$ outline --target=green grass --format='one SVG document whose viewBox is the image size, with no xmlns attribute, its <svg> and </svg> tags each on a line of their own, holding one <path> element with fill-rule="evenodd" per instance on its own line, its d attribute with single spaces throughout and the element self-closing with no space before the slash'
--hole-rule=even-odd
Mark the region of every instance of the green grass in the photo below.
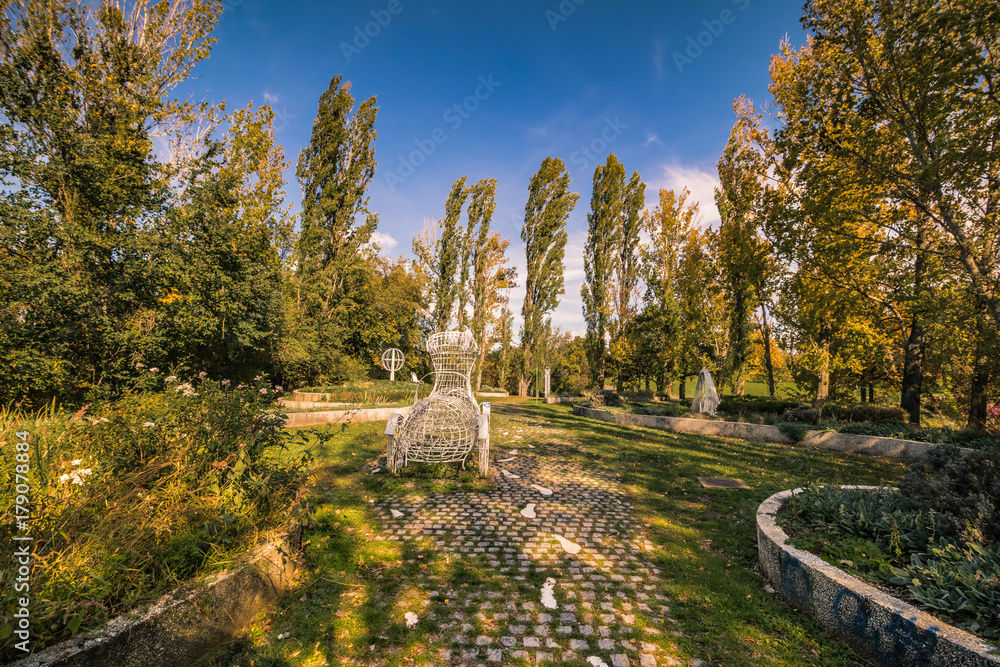
<svg viewBox="0 0 1000 667">
<path fill-rule="evenodd" d="M 699 437 L 616 425 L 574 417 L 569 405 L 544 405 L 517 398 L 494 402 L 494 432 L 508 429 L 514 420 L 541 419 L 565 430 L 567 456 L 587 467 L 604 469 L 616 475 L 634 501 L 637 521 L 656 547 L 650 556 L 662 572 L 659 593 L 671 598 L 671 615 L 681 636 L 665 633 L 658 641 L 681 658 L 700 658 L 713 665 L 820 665 L 841 667 L 861 664 L 843 644 L 825 635 L 817 625 L 767 592 L 757 570 L 755 515 L 758 504 L 772 493 L 811 482 L 873 484 L 901 479 L 905 466 L 891 461 L 775 444 Z M 480 559 L 460 559 L 419 545 L 371 540 L 379 524 L 371 504 L 389 496 L 476 492 L 490 484 L 452 466 L 412 468 L 400 479 L 368 474 L 366 466 L 383 451 L 382 423 L 352 425 L 313 451 L 317 463 L 310 483 L 305 575 L 301 586 L 216 658 L 212 665 L 262 666 L 360 664 L 403 665 L 437 660 L 437 649 L 445 647 L 438 622 L 424 618 L 414 630 L 404 630 L 403 613 L 424 598 L 412 585 L 417 572 L 429 569 L 447 591 L 507 591 L 512 584 L 537 590 L 539 582 L 502 581 Z M 697 483 L 697 476 L 736 477 L 747 483 L 752 490 L 705 490 Z M 438 597 L 429 607 L 443 621 L 452 602 Z M 500 628 L 477 627 L 470 634 L 498 635 Z M 537 436 L 526 436 L 516 446 L 525 446 Z"/>
</svg>

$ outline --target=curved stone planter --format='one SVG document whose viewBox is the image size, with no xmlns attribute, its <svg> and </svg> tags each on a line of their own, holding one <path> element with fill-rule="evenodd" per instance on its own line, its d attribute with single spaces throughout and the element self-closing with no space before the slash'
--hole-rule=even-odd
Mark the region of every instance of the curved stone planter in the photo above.
<svg viewBox="0 0 1000 667">
<path fill-rule="evenodd" d="M 576 415 L 624 425 L 636 426 L 683 433 L 687 433 L 789 444 L 797 444 L 775 426 L 703 419 L 679 418 L 613 412 L 574 405 L 572 410 Z M 798 444 L 820 449 L 879 456 L 912 461 L 924 459 L 934 444 L 922 442 L 880 437 L 819 431 L 810 431 L 806 438 Z M 974 450 L 962 447 L 962 452 L 967 454 Z"/>
<path fill-rule="evenodd" d="M 510 393 L 505 391 L 503 392 L 474 392 L 476 397 L 491 398 L 509 397 Z"/>
<path fill-rule="evenodd" d="M 203 586 L 192 591 L 174 592 L 167 595 L 147 610 L 124 615 L 111 620 L 101 628 L 91 631 L 11 664 L 11 667 L 172 667 L 195 664 L 211 651 L 235 635 L 291 588 L 298 574 L 298 554 L 301 548 L 301 528 L 297 524 L 284 535 L 262 547 L 242 566 L 214 576 Z"/>
<path fill-rule="evenodd" d="M 812 617 L 829 631 L 847 643 L 855 652 L 885 667 L 920 666 L 977 667 L 998 667 L 1000 656 L 989 654 L 993 647 L 967 632 L 944 623 L 930 615 L 881 591 L 830 565 L 817 556 L 786 544 L 787 536 L 775 522 L 775 515 L 785 501 L 802 489 L 795 489 L 774 494 L 760 505 L 756 514 L 759 558 L 762 569 L 780 596 Z M 843 488 L 873 489 L 877 487 L 856 486 Z"/>
</svg>

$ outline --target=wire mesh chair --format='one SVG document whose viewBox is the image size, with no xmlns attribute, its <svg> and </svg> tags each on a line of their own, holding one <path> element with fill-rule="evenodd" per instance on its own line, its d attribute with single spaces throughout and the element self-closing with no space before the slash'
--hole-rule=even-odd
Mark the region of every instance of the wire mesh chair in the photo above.
<svg viewBox="0 0 1000 667">
<path fill-rule="evenodd" d="M 387 464 L 391 473 L 396 474 L 409 462 L 443 463 L 461 461 L 463 468 L 472 449 L 479 446 L 479 473 L 484 476 L 488 473 L 489 446 L 488 429 L 489 404 L 484 404 L 482 414 L 473 394 L 470 377 L 479 349 L 470 330 L 461 331 L 438 332 L 429 337 L 427 347 L 434 369 L 435 379 L 431 394 L 426 398 L 416 401 L 407 415 L 394 414 L 390 416 L 386 431 L 389 437 L 387 447 Z"/>
</svg>

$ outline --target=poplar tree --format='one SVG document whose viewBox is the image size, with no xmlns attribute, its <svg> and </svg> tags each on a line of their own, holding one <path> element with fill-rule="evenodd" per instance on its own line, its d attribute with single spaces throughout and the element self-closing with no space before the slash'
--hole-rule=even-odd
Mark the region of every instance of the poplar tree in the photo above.
<svg viewBox="0 0 1000 667">
<path fill-rule="evenodd" d="M 686 188 L 676 195 L 673 190 L 663 189 L 659 190 L 659 204 L 653 212 L 645 212 L 641 223 L 650 240 L 642 249 L 643 274 L 646 285 L 645 301 L 647 305 L 646 317 L 656 334 L 653 338 L 656 344 L 651 356 L 655 361 L 651 370 L 660 391 L 664 391 L 679 366 L 681 353 L 680 310 L 676 294 L 679 280 L 679 269 L 683 247 L 688 239 L 698 212 L 698 202 L 687 203 L 690 193 Z"/>
<path fill-rule="evenodd" d="M 587 329 L 586 346 L 592 384 L 597 391 L 603 390 L 606 371 L 606 338 L 611 321 L 612 303 L 610 298 L 615 259 L 614 250 L 621 232 L 619 222 L 624 196 L 624 167 L 612 153 L 608 156 L 606 165 L 600 165 L 595 169 L 590 213 L 588 213 L 588 233 L 584 253 L 585 282 L 581 288 L 583 311 Z"/>
<path fill-rule="evenodd" d="M 721 223 L 718 238 L 718 250 L 723 273 L 726 299 L 729 316 L 729 356 L 726 363 L 729 382 L 736 394 L 742 395 L 753 346 L 752 334 L 753 316 L 758 307 L 768 307 L 765 285 L 768 272 L 768 249 L 758 233 L 763 202 L 763 160 L 748 141 L 747 117 L 741 116 L 733 127 L 725 150 L 718 163 L 720 186 L 715 192 Z M 769 333 L 764 351 L 769 361 Z M 773 374 L 769 386 L 773 395 Z"/>
<path fill-rule="evenodd" d="M 357 267 L 361 247 L 368 243 L 378 224 L 378 215 L 369 210 L 367 191 L 375 172 L 375 121 L 378 109 L 374 95 L 364 101 L 354 114 L 354 99 L 350 92 L 351 85 L 338 74 L 333 77 L 326 91 L 321 95 L 309 145 L 300 152 L 296 174 L 303 191 L 300 235 L 298 245 L 298 273 L 319 287 L 324 310 L 329 310 L 338 298 L 349 272 Z"/>
<path fill-rule="evenodd" d="M 609 334 L 617 335 L 626 330 L 632 307 L 631 302 L 638 279 L 638 263 L 637 250 L 640 215 L 645 186 L 636 171 L 626 184 L 624 167 L 613 153 L 608 156 L 606 165 L 599 165 L 595 170 L 591 203 L 591 211 L 588 215 L 588 233 L 584 255 L 585 282 L 581 289 L 584 316 L 587 326 L 587 348 L 592 380 L 598 390 L 603 389 L 606 372 L 607 338 Z"/>
<path fill-rule="evenodd" d="M 560 295 L 564 294 L 564 258 L 567 239 L 566 222 L 579 198 L 578 194 L 569 192 L 570 178 L 560 158 L 546 157 L 530 182 L 521 237 L 524 242 L 526 257 L 525 296 L 522 308 L 523 323 L 521 337 L 524 365 L 521 371 L 521 386 L 526 387 L 526 377 L 538 362 L 538 350 L 551 327 L 550 313 L 558 307 Z"/>
<path fill-rule="evenodd" d="M 446 201 L 446 214 L 441 226 L 441 234 L 435 245 L 434 274 L 432 282 L 432 298 L 435 303 L 433 314 L 433 319 L 436 331 L 446 331 L 449 327 L 453 307 L 462 285 L 456 281 L 456 273 L 458 269 L 461 255 L 464 251 L 465 236 L 458 227 L 462 209 L 470 191 L 465 186 L 467 177 L 463 176 L 454 182 Z"/>
<path fill-rule="evenodd" d="M 470 244 L 472 248 L 470 255 L 470 299 L 472 310 L 470 321 L 472 332 L 479 346 L 479 355 L 476 366 L 474 386 L 478 389 L 482 381 L 483 366 L 486 355 L 494 339 L 490 333 L 502 326 L 495 309 L 505 305 L 505 294 L 514 284 L 516 274 L 513 267 L 506 267 L 506 251 L 509 246 L 509 240 L 503 239 L 499 233 L 490 231 L 490 224 L 495 207 L 496 179 L 481 179 L 470 188 L 470 199 L 468 208 Z M 502 338 L 504 332 L 496 330 L 497 338 Z"/>
</svg>

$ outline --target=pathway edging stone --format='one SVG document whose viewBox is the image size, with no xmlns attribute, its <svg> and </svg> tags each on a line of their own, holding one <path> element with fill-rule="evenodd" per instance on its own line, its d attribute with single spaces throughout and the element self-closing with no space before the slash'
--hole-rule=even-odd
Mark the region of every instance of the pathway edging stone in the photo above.
<svg viewBox="0 0 1000 667">
<path fill-rule="evenodd" d="M 804 440 L 797 443 L 775 426 L 758 424 L 634 414 L 613 412 L 573 404 L 573 414 L 580 416 L 623 425 L 644 427 L 673 432 L 754 440 L 784 444 L 799 444 L 815 448 L 851 453 L 857 453 L 911 461 L 926 459 L 929 450 L 937 445 L 930 443 L 873 436 L 817 431 L 810 431 Z M 972 453 L 971 449 L 959 448 L 965 454 Z"/>
</svg>

